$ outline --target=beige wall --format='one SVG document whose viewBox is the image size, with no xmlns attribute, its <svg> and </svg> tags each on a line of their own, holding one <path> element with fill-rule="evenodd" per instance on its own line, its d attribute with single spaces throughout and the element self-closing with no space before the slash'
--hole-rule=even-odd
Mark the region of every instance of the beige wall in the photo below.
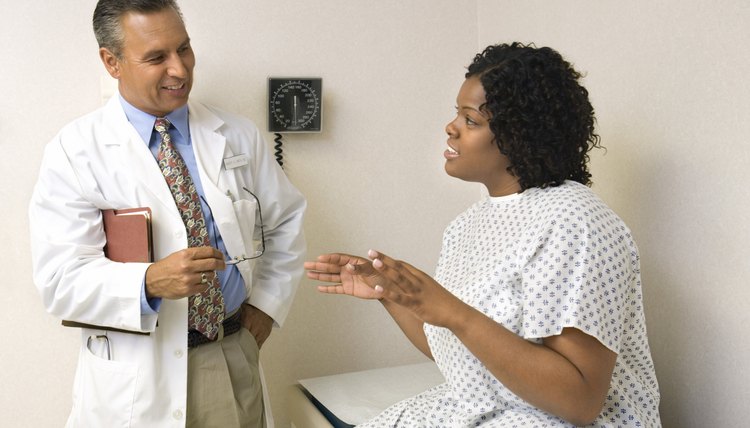
<svg viewBox="0 0 750 428">
<path fill-rule="evenodd" d="M 265 128 L 265 79 L 270 75 L 317 75 L 324 79 L 324 132 L 316 135 L 290 135 L 284 139 L 287 173 L 310 200 L 306 227 L 310 256 L 333 249 L 362 253 L 372 246 L 432 271 L 444 225 L 480 194 L 476 186 L 451 180 L 442 171 L 443 125 L 450 118 L 463 69 L 475 51 L 487 44 L 515 39 L 553 46 L 585 71 L 607 153 L 593 155 L 594 188 L 628 221 L 641 247 L 649 332 L 663 394 L 662 414 L 665 427 L 739 426 L 750 379 L 744 362 L 750 360 L 750 347 L 742 335 L 750 310 L 750 292 L 743 286 L 750 268 L 739 246 L 750 240 L 746 219 L 750 217 L 749 174 L 750 58 L 742 53 L 750 40 L 750 11 L 743 0 L 715 2 L 652 1 L 566 1 L 562 2 L 477 0 L 353 1 L 349 0 L 301 1 L 181 0 L 197 57 L 195 97 L 249 116 Z M 77 333 L 58 327 L 58 321 L 45 314 L 31 280 L 25 208 L 37 173 L 42 147 L 66 122 L 97 107 L 101 103 L 100 79 L 103 75 L 89 23 L 94 0 L 70 0 L 65 2 L 0 0 L 0 154 L 0 199 L 5 212 L 0 230 L 0 271 L 6 279 L 0 303 L 5 310 L 0 337 L 0 426 L 61 426 L 68 412 L 77 345 Z M 262 353 L 279 427 L 289 426 L 284 413 L 284 388 L 298 378 L 419 361 L 424 357 L 412 350 L 378 305 L 318 294 L 304 281 L 284 329 L 275 331 Z"/>
</svg>

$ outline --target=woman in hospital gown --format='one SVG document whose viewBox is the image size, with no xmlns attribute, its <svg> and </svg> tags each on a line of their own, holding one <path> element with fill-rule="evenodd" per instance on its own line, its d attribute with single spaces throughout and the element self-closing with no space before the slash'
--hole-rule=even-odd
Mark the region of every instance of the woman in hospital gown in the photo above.
<svg viewBox="0 0 750 428">
<path fill-rule="evenodd" d="M 366 258 L 337 253 L 323 255 L 305 265 L 310 278 L 334 283 L 318 287 L 320 291 L 379 300 L 416 347 L 436 362 L 447 382 L 394 405 L 362 427 L 553 427 L 576 426 L 617 427 L 659 427 L 659 392 L 649 348 L 643 308 L 638 249 L 626 224 L 589 189 L 588 152 L 599 145 L 587 91 L 579 84 L 580 74 L 554 50 L 515 43 L 488 47 L 474 58 L 457 98 L 457 117 L 445 127 L 448 135 L 445 170 L 451 177 L 484 184 L 489 194 L 460 215 L 445 229 L 442 249 L 434 279 L 405 262 L 371 250 Z"/>
</svg>

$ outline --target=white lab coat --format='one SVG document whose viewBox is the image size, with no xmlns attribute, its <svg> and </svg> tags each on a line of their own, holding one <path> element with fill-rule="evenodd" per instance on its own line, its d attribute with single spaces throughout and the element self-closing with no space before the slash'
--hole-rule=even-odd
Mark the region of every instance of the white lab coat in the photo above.
<svg viewBox="0 0 750 428">
<path fill-rule="evenodd" d="M 116 95 L 102 108 L 69 124 L 46 146 L 38 181 L 29 207 L 34 278 L 48 312 L 62 319 L 151 333 L 147 335 L 107 332 L 111 353 L 109 361 L 102 347 L 87 346 L 88 338 L 103 331 L 83 329 L 79 361 L 75 379 L 72 410 L 67 426 L 86 427 L 184 427 L 187 375 L 187 299 L 163 300 L 158 315 L 141 316 L 141 286 L 148 264 L 113 262 L 103 256 L 104 238 L 100 210 L 149 206 L 153 215 L 154 260 L 158 260 L 187 246 L 186 230 L 165 181 L 149 149 L 129 123 Z M 305 200 L 280 169 L 254 124 L 246 119 L 194 102 L 189 102 L 189 126 L 198 169 L 207 201 L 231 257 L 254 253 L 256 201 L 241 188 L 250 188 L 261 201 L 267 252 L 255 262 L 242 262 L 238 266 L 247 288 L 248 302 L 271 316 L 279 327 L 286 317 L 302 273 L 305 244 L 302 229 Z M 234 157 L 236 168 L 227 168 L 223 160 Z M 266 417 L 272 416 L 266 399 Z"/>
</svg>

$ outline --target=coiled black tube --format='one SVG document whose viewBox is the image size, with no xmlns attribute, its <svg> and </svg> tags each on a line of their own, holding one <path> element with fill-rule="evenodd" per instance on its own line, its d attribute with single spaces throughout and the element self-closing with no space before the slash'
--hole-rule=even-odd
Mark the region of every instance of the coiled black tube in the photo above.
<svg viewBox="0 0 750 428">
<path fill-rule="evenodd" d="M 275 137 L 274 139 L 275 145 L 274 144 L 275 152 L 275 156 L 278 163 L 281 167 L 283 170 L 283 162 L 282 139 L 282 134 L 278 133 L 274 133 Z"/>
</svg>

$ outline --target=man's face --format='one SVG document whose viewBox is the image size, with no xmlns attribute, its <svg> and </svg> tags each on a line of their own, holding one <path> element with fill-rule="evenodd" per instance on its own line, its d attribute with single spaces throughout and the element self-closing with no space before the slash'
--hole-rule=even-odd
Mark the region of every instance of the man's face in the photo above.
<svg viewBox="0 0 750 428">
<path fill-rule="evenodd" d="M 122 17 L 121 24 L 124 36 L 121 58 L 117 58 L 105 48 L 100 49 L 100 56 L 110 74 L 119 81 L 119 90 L 124 99 L 137 108 L 154 116 L 161 117 L 187 103 L 192 84 L 192 78 L 195 59 L 185 27 L 177 12 L 170 8 L 158 12 L 146 14 L 129 13 Z"/>
</svg>

